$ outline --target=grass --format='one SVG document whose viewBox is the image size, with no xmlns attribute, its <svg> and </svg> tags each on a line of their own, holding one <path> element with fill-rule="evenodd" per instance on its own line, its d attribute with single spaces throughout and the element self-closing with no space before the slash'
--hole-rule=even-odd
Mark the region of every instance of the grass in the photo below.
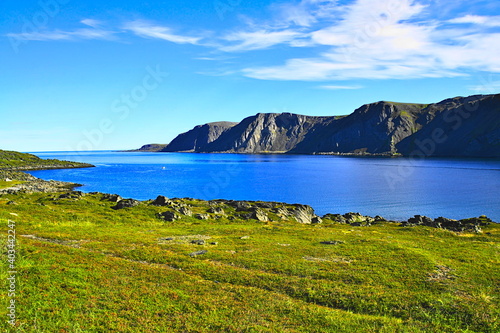
<svg viewBox="0 0 500 333">
<path fill-rule="evenodd" d="M 12 330 L 6 320 L 7 293 L 2 293 L 0 329 L 15 332 L 499 332 L 499 248 L 500 226 L 495 224 L 485 227 L 482 234 L 462 234 L 424 227 L 403 228 L 389 222 L 366 227 L 337 224 L 327 220 L 317 225 L 303 225 L 273 216 L 271 222 L 211 217 L 208 221 L 186 216 L 175 222 L 164 222 L 155 216 L 169 208 L 151 206 L 144 202 L 137 207 L 112 210 L 113 202 L 102 201 L 99 193 L 61 200 L 58 194 L 0 195 L 1 242 L 3 250 L 7 241 L 7 220 L 16 221 L 17 252 L 17 326 Z M 183 200 L 194 213 L 206 213 L 209 207 L 207 201 Z M 3 259 L 0 279 L 7 281 L 6 262 Z M 225 207 L 228 216 L 237 216 L 233 208 Z M 189 256 L 198 250 L 207 250 L 203 255 Z M 205 245 L 197 245 L 190 241 L 204 239 Z M 334 246 L 321 241 L 338 241 Z M 12 200 L 17 205 L 5 205 Z"/>
<path fill-rule="evenodd" d="M 13 151 L 0 150 L 0 170 L 15 170 L 16 168 L 24 170 L 46 169 L 49 168 L 66 168 L 85 167 L 89 167 L 93 165 L 84 163 L 64 161 L 53 159 L 42 159 L 34 155 L 26 153 L 22 153 Z"/>
</svg>

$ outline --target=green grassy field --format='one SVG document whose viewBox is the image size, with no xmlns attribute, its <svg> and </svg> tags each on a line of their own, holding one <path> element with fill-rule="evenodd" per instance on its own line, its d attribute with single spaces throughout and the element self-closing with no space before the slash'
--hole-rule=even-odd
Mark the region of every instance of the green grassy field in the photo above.
<svg viewBox="0 0 500 333">
<path fill-rule="evenodd" d="M 24 170 L 49 169 L 56 168 L 70 168 L 91 167 L 92 165 L 84 163 L 64 161 L 53 159 L 42 159 L 36 156 L 31 154 L 12 151 L 0 150 L 0 170 L 14 170 L 17 168 Z"/>
<path fill-rule="evenodd" d="M 383 223 L 368 227 L 355 227 L 324 220 L 322 224 L 304 225 L 272 216 L 271 222 L 231 218 L 237 213 L 226 207 L 227 217 L 201 220 L 186 215 L 174 222 L 164 222 L 156 214 L 170 209 L 141 203 L 136 207 L 114 210 L 115 203 L 103 200 L 99 194 L 63 199 L 57 194 L 18 194 L 0 196 L 1 245 L 4 253 L 1 265 L 2 295 L 0 329 L 13 332 L 499 332 L 499 248 L 500 226 L 495 224 L 485 227 L 482 234 L 463 234 L 425 227 L 404 228 L 395 223 Z M 15 287 L 16 325 L 13 329 L 7 318 L 9 265 L 6 248 L 9 228 L 16 231 Z M 206 213 L 209 206 L 206 201 L 182 200 L 195 213 Z M 208 252 L 198 255 L 192 254 L 203 250 Z M 331 244 L 322 244 L 323 241 L 336 241 Z"/>
</svg>

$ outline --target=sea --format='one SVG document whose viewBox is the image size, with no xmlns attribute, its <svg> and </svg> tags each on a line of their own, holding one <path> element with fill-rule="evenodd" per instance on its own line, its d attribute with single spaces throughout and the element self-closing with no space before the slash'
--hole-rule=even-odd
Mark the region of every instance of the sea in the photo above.
<svg viewBox="0 0 500 333">
<path fill-rule="evenodd" d="M 460 219 L 485 215 L 496 222 L 500 222 L 500 159 L 470 159 L 436 158 L 417 159 L 405 158 L 332 156 L 328 155 L 218 154 L 92 151 L 88 152 L 32 152 L 42 158 L 51 158 L 90 163 L 97 167 L 91 168 L 31 171 L 32 175 L 47 180 L 51 179 L 78 183 L 84 185 L 77 189 L 84 192 L 101 192 L 118 194 L 123 197 L 141 200 L 153 199 L 160 194 L 172 198 L 183 198 L 269 201 L 306 204 L 312 206 L 317 214 L 357 212 L 371 216 L 379 215 L 387 219 L 402 221 L 416 215 Z"/>
</svg>

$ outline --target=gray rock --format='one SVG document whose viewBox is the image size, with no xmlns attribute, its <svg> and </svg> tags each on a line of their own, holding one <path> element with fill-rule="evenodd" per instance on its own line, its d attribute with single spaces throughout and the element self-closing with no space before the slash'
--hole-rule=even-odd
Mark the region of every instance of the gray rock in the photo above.
<svg viewBox="0 0 500 333">
<path fill-rule="evenodd" d="M 207 210 L 208 213 L 217 214 L 223 216 L 227 215 L 226 214 L 223 208 L 218 206 L 214 206 Z"/>
<path fill-rule="evenodd" d="M 192 212 L 190 208 L 186 206 L 183 206 L 176 210 L 182 215 L 188 216 L 192 216 L 193 213 Z"/>
<path fill-rule="evenodd" d="M 140 201 L 133 199 L 123 199 L 118 202 L 117 205 L 113 206 L 112 208 L 116 210 L 121 209 L 134 207 L 140 204 Z"/>
<path fill-rule="evenodd" d="M 201 245 L 205 245 L 205 240 L 192 240 L 190 243 L 192 244 Z"/>
<path fill-rule="evenodd" d="M 328 245 L 335 245 L 342 244 L 345 242 L 339 241 L 324 241 L 320 242 L 321 244 Z"/>
<path fill-rule="evenodd" d="M 151 204 L 151 205 L 156 206 L 168 206 L 172 204 L 172 201 L 167 198 L 167 197 L 159 195 Z"/>
<path fill-rule="evenodd" d="M 295 204 L 292 213 L 295 218 L 299 223 L 306 224 L 311 224 L 313 218 L 317 217 L 314 213 L 314 212 L 313 208 L 307 205 Z"/>
<path fill-rule="evenodd" d="M 265 222 L 269 221 L 269 217 L 268 216 L 262 209 L 258 208 L 254 207 L 256 208 L 251 208 L 251 212 L 250 217 L 251 219 L 255 219 L 261 222 Z"/>
<path fill-rule="evenodd" d="M 196 218 L 200 220 L 207 220 L 209 219 L 209 215 L 207 214 L 196 214 L 195 217 Z"/>
<path fill-rule="evenodd" d="M 124 199 L 120 196 L 116 194 L 103 194 L 101 198 L 102 201 L 118 202 Z"/>
<path fill-rule="evenodd" d="M 165 211 L 167 212 L 160 213 L 159 212 L 158 217 L 163 220 L 168 222 L 172 222 L 177 220 L 181 217 L 176 213 L 171 211 Z"/>
<path fill-rule="evenodd" d="M 190 257 L 195 257 L 197 256 L 206 254 L 209 251 L 205 250 L 199 250 L 201 251 L 196 251 L 189 254 Z"/>
</svg>

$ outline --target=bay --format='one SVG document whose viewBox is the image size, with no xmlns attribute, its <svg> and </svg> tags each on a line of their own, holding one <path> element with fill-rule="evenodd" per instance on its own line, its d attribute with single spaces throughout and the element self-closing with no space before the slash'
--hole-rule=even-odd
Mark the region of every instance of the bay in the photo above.
<svg viewBox="0 0 500 333">
<path fill-rule="evenodd" d="M 417 214 L 435 218 L 441 216 L 457 219 L 485 215 L 500 223 L 500 160 L 433 158 L 416 160 L 407 158 L 353 157 L 313 155 L 258 155 L 224 154 L 156 153 L 96 151 L 92 152 L 34 152 L 40 158 L 52 158 L 91 163 L 97 168 L 31 171 L 34 176 L 47 180 L 51 179 L 85 184 L 79 190 L 86 192 L 105 192 L 142 200 L 152 199 L 159 195 L 170 197 L 190 197 L 207 200 L 216 199 L 257 200 L 307 204 L 312 206 L 318 214 L 356 212 L 371 216 L 380 215 L 388 219 L 405 220 Z"/>
</svg>

